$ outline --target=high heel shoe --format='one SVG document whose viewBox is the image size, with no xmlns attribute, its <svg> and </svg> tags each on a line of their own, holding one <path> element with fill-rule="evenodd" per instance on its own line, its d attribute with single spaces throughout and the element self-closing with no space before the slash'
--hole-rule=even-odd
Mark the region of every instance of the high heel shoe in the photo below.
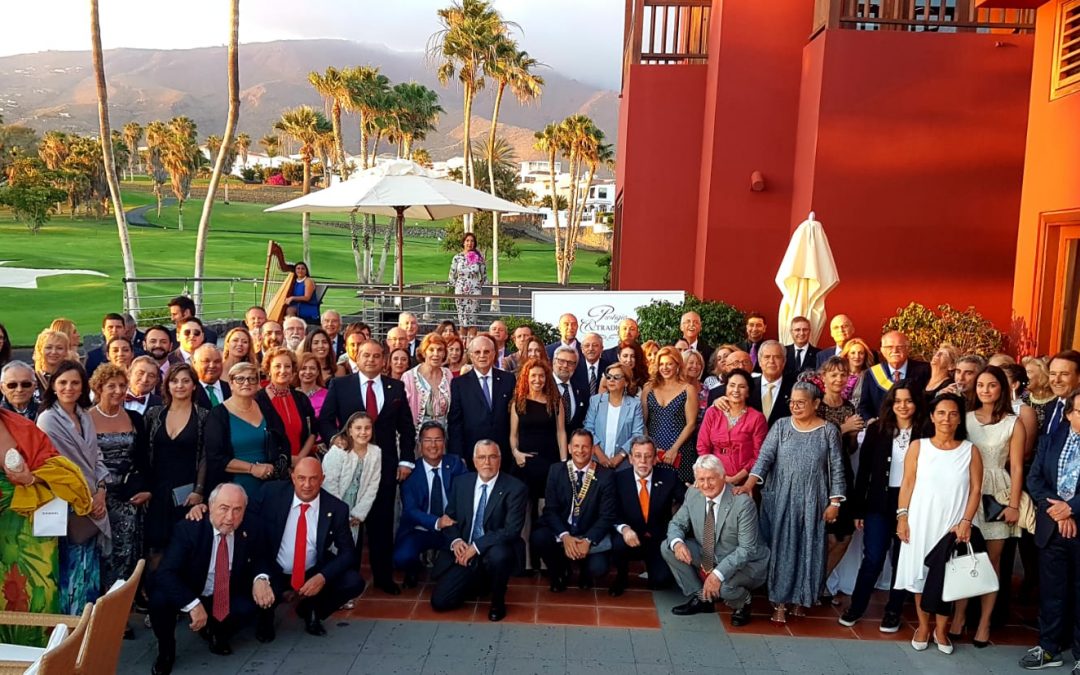
<svg viewBox="0 0 1080 675">
<path fill-rule="evenodd" d="M 989 640 L 979 640 L 973 637 L 972 642 L 973 646 L 978 649 L 982 649 L 987 647 L 991 644 Z"/>
<path fill-rule="evenodd" d="M 772 614 L 770 618 L 770 622 L 777 625 L 786 625 L 786 607 L 782 604 L 778 604 L 774 606 Z"/>
<path fill-rule="evenodd" d="M 947 632 L 947 636 L 951 642 L 959 641 L 963 639 L 966 627 L 962 625 L 958 632 Z"/>
<path fill-rule="evenodd" d="M 932 634 L 932 638 L 936 645 L 939 652 L 948 655 L 952 654 L 954 650 L 954 646 L 951 641 L 947 644 L 943 644 L 937 640 L 936 634 Z"/>
</svg>

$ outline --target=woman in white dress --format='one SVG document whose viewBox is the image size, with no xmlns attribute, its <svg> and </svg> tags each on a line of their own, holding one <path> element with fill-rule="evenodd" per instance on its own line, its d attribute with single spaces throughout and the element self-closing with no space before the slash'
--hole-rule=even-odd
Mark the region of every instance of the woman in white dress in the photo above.
<svg viewBox="0 0 1080 675">
<path fill-rule="evenodd" d="M 996 498 L 1007 493 L 1008 502 L 1001 516 L 993 521 L 987 521 L 985 511 L 981 504 L 974 521 L 986 540 L 987 552 L 996 574 L 999 570 L 1002 551 L 1007 538 L 1020 538 L 1019 507 L 1023 484 L 1023 463 L 1026 444 L 1026 433 L 1024 425 L 1018 423 L 1018 417 L 1012 409 L 1007 378 L 1002 369 L 996 366 L 988 366 L 977 376 L 975 392 L 980 406 L 965 417 L 968 437 L 979 448 L 983 462 L 983 477 L 981 494 Z M 972 642 L 976 648 L 988 647 L 991 616 L 997 592 L 981 596 L 981 611 L 979 624 Z M 964 630 L 967 602 L 965 598 L 955 603 L 950 637 L 960 638 Z"/>
<path fill-rule="evenodd" d="M 982 463 L 979 451 L 966 437 L 963 399 L 954 394 L 943 394 L 930 403 L 930 417 L 934 427 L 934 436 L 911 442 L 904 461 L 904 475 L 897 508 L 897 534 L 902 542 L 894 587 L 915 593 L 919 624 L 911 643 L 918 652 L 927 649 L 931 637 L 930 614 L 922 609 L 921 604 L 927 569 L 923 562 L 927 554 L 947 532 L 954 532 L 959 543 L 970 541 L 973 520 L 981 503 Z M 933 638 L 941 652 L 952 653 L 953 647 L 947 635 L 947 615 L 934 614 Z"/>
</svg>

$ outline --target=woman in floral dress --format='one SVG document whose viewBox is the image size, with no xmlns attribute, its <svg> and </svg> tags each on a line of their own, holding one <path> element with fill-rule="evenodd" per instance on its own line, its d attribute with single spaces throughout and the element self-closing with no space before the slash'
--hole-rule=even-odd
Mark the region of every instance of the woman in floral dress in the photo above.
<svg viewBox="0 0 1080 675">
<path fill-rule="evenodd" d="M 474 233 L 466 233 L 463 242 L 464 250 L 452 259 L 448 280 L 456 295 L 481 295 L 482 286 L 487 282 L 486 262 L 483 256 L 477 249 L 477 241 Z M 476 317 L 479 306 L 479 300 L 467 298 L 457 298 L 456 303 L 458 314 L 458 325 L 463 327 L 476 325 Z"/>
</svg>

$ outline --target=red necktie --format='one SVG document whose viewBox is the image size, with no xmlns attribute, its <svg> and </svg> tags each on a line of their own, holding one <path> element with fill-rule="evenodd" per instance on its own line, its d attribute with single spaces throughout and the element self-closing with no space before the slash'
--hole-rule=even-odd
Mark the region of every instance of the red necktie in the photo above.
<svg viewBox="0 0 1080 675">
<path fill-rule="evenodd" d="M 294 546 L 293 566 L 291 574 L 291 585 L 293 589 L 298 591 L 305 582 L 307 538 L 307 528 L 306 513 L 311 504 L 303 503 L 300 506 L 300 514 L 297 524 L 296 535 Z"/>
<path fill-rule="evenodd" d="M 378 408 L 377 401 L 374 389 L 374 380 L 368 380 L 365 404 L 365 411 L 370 418 L 373 425 L 376 420 L 378 413 Z"/>
<path fill-rule="evenodd" d="M 230 576 L 228 552 L 228 542 L 225 535 L 218 535 L 219 543 L 216 556 L 213 589 L 213 596 L 212 617 L 218 621 L 222 621 L 229 615 L 229 584 Z"/>
</svg>

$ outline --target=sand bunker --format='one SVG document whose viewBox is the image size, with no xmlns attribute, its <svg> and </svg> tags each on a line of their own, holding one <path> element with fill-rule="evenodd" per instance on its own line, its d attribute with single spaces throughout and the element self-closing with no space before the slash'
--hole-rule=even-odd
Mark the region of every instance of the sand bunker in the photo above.
<svg viewBox="0 0 1080 675">
<path fill-rule="evenodd" d="M 39 278 L 44 277 L 77 274 L 82 275 L 90 275 L 102 277 L 108 277 L 108 275 L 92 270 L 66 269 L 47 269 L 12 267 L 6 266 L 10 261 L 0 261 L 0 287 L 23 289 L 36 289 Z"/>
</svg>

